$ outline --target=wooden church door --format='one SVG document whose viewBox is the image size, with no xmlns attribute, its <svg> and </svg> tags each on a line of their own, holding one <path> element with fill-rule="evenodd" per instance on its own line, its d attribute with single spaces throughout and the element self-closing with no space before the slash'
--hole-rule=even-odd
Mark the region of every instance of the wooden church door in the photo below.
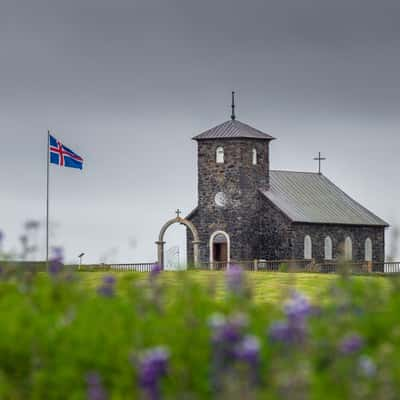
<svg viewBox="0 0 400 400">
<path fill-rule="evenodd" d="M 224 243 L 214 243 L 213 245 L 213 249 L 214 261 L 217 262 L 226 262 L 228 261 L 227 256 L 227 244 L 226 242 Z"/>
<path fill-rule="evenodd" d="M 228 243 L 226 238 L 224 234 L 219 234 L 215 236 L 215 237 L 212 244 L 212 261 L 216 263 L 217 264 L 213 267 L 217 269 L 222 269 L 226 268 L 228 260 Z"/>
</svg>

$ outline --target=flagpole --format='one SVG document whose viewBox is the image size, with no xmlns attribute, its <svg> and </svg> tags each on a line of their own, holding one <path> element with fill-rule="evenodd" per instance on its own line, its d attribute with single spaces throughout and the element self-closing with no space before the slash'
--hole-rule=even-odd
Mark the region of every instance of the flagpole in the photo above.
<svg viewBox="0 0 400 400">
<path fill-rule="evenodd" d="M 48 271 L 49 263 L 49 166 L 50 162 L 49 157 L 50 152 L 49 151 L 49 147 L 50 131 L 48 131 L 47 134 L 47 143 L 46 147 L 47 155 L 47 180 L 46 184 L 47 188 L 46 199 L 46 267 Z"/>
</svg>

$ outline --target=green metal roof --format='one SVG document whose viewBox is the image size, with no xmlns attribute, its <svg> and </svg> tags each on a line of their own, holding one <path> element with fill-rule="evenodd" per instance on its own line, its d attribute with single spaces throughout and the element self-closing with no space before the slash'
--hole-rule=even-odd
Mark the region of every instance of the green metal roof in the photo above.
<svg viewBox="0 0 400 400">
<path fill-rule="evenodd" d="M 294 222 L 332 224 L 356 225 L 371 226 L 388 226 L 388 224 L 354 200 L 335 185 L 331 181 L 321 174 L 315 173 L 283 171 L 272 171 L 270 173 L 270 189 L 262 192 L 266 197 Z"/>
</svg>

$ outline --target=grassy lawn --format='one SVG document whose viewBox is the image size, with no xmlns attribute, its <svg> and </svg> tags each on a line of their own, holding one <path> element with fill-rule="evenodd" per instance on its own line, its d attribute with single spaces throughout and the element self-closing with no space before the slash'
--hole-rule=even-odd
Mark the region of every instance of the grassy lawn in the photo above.
<svg viewBox="0 0 400 400">
<path fill-rule="evenodd" d="M 286 297 L 289 290 L 295 289 L 305 294 L 315 301 L 322 302 L 326 300 L 324 295 L 330 286 L 340 276 L 333 274 L 295 273 L 267 272 L 251 272 L 246 275 L 256 301 L 261 303 L 266 302 L 275 302 Z M 223 298 L 225 287 L 224 278 L 224 272 L 216 271 L 193 271 L 179 272 L 167 271 L 162 273 L 160 278 L 172 289 L 189 278 L 215 291 L 217 298 Z M 95 288 L 100 285 L 103 277 L 112 274 L 117 278 L 121 290 L 134 279 L 141 280 L 148 279 L 148 273 L 124 272 L 82 272 L 78 274 L 83 280 L 84 285 L 90 288 Z M 351 279 L 361 280 L 384 287 L 387 286 L 387 277 L 377 276 L 353 276 Z"/>
</svg>

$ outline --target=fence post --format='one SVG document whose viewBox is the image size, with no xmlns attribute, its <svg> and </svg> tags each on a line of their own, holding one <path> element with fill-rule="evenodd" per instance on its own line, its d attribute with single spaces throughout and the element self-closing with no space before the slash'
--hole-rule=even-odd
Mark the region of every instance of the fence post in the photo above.
<svg viewBox="0 0 400 400">
<path fill-rule="evenodd" d="M 367 264 L 367 272 L 370 273 L 372 272 L 372 263 L 370 260 Z"/>
<path fill-rule="evenodd" d="M 258 261 L 256 258 L 254 261 L 254 271 L 257 271 L 258 269 Z"/>
</svg>

